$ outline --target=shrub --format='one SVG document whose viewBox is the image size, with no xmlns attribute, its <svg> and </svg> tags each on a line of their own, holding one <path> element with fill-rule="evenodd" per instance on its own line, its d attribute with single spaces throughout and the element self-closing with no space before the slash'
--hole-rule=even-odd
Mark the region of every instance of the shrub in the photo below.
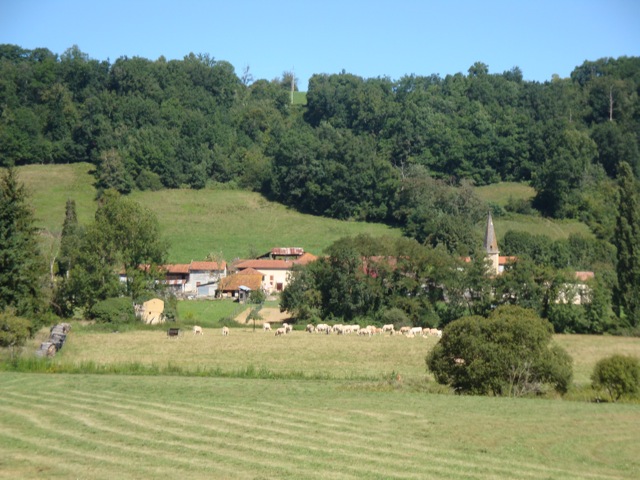
<svg viewBox="0 0 640 480">
<path fill-rule="evenodd" d="M 99 322 L 110 323 L 126 323 L 135 321 L 135 315 L 132 300 L 128 297 L 114 297 L 96 303 L 91 309 L 89 313 L 91 318 Z"/>
<path fill-rule="evenodd" d="M 393 324 L 395 329 L 398 329 L 403 326 L 407 326 L 411 324 L 409 319 L 405 312 L 401 309 L 396 307 L 392 307 L 383 311 L 380 317 L 382 324 Z"/>
<path fill-rule="evenodd" d="M 617 401 L 624 395 L 632 395 L 636 393 L 640 390 L 640 361 L 634 357 L 616 354 L 598 361 L 594 368 L 591 378 L 593 388 L 597 390 L 604 389 L 608 392 L 612 401 Z"/>
<path fill-rule="evenodd" d="M 476 316 L 465 317 L 452 322 L 445 327 L 442 338 L 426 358 L 427 367 L 434 375 L 438 383 L 449 385 L 458 393 L 503 395 L 514 396 L 543 392 L 545 385 L 551 385 L 558 393 L 566 393 L 572 378 L 572 358 L 559 346 L 551 345 L 553 329 L 550 323 L 540 318 L 531 310 L 513 306 L 501 306 L 487 318 Z"/>
<path fill-rule="evenodd" d="M 18 347 L 24 345 L 30 334 L 31 323 L 28 319 L 16 316 L 10 312 L 0 313 L 0 347 Z"/>
</svg>

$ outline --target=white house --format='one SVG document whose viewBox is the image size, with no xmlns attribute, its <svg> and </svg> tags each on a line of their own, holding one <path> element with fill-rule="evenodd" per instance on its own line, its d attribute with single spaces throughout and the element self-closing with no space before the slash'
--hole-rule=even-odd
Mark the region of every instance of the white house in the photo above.
<svg viewBox="0 0 640 480">
<path fill-rule="evenodd" d="M 240 271 L 251 268 L 258 271 L 263 274 L 262 289 L 269 294 L 283 291 L 286 287 L 288 283 L 288 276 L 293 266 L 298 264 L 303 265 L 315 261 L 317 257 L 308 253 L 304 253 L 295 260 L 258 259 L 254 260 L 246 260 L 237 264 L 236 268 Z"/>
</svg>

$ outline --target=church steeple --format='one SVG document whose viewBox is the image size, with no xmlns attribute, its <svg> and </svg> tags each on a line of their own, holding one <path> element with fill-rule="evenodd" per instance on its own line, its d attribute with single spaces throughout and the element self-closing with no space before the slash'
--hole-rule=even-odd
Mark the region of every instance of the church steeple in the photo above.
<svg viewBox="0 0 640 480">
<path fill-rule="evenodd" d="M 488 257 L 492 265 L 493 271 L 496 275 L 500 273 L 499 270 L 499 251 L 491 213 L 489 212 L 487 220 L 486 231 L 485 229 L 484 247 Z"/>
<path fill-rule="evenodd" d="M 491 213 L 489 211 L 487 222 L 484 241 L 484 247 L 487 253 L 490 254 L 499 253 L 496 236 L 495 232 Z"/>
</svg>

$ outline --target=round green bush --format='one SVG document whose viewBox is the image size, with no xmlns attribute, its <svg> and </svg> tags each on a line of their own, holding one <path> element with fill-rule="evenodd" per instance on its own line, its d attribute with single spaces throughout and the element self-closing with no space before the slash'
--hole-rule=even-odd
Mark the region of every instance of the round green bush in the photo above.
<svg viewBox="0 0 640 480">
<path fill-rule="evenodd" d="M 623 395 L 635 395 L 640 389 L 640 362 L 637 358 L 625 355 L 616 354 L 609 357 L 602 359 L 596 363 L 591 378 L 593 388 L 597 390 L 604 389 L 609 393 L 611 400 L 615 402 L 620 399 Z"/>
</svg>

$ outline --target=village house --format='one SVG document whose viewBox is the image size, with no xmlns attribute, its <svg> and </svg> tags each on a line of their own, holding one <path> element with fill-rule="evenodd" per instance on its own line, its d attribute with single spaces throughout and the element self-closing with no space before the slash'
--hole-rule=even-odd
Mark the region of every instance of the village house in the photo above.
<svg viewBox="0 0 640 480">
<path fill-rule="evenodd" d="M 288 284 L 289 278 L 289 274 L 294 265 L 305 265 L 317 259 L 317 256 L 304 252 L 302 248 L 291 249 L 273 249 L 269 255 L 282 256 L 288 257 L 285 259 L 261 258 L 253 260 L 247 260 L 237 263 L 235 266 L 239 273 L 243 270 L 249 269 L 253 269 L 259 272 L 263 275 L 262 288 L 267 294 L 271 294 L 283 291 Z M 283 251 L 288 253 L 283 255 Z"/>
<path fill-rule="evenodd" d="M 164 271 L 165 278 L 159 281 L 166 286 L 168 290 L 176 296 L 186 296 L 196 298 L 201 298 L 214 297 L 218 287 L 218 282 L 228 275 L 227 265 L 226 262 L 193 261 L 189 264 L 171 264 L 163 265 L 158 267 L 160 271 Z M 120 282 L 127 282 L 127 277 L 126 272 L 120 271 Z M 149 269 L 148 265 L 139 267 L 143 269 Z"/>
<path fill-rule="evenodd" d="M 222 298 L 237 298 L 240 303 L 244 303 L 252 291 L 262 290 L 264 275 L 260 272 L 252 268 L 247 268 L 224 278 L 219 282 L 218 291 L 218 296 Z"/>
</svg>

